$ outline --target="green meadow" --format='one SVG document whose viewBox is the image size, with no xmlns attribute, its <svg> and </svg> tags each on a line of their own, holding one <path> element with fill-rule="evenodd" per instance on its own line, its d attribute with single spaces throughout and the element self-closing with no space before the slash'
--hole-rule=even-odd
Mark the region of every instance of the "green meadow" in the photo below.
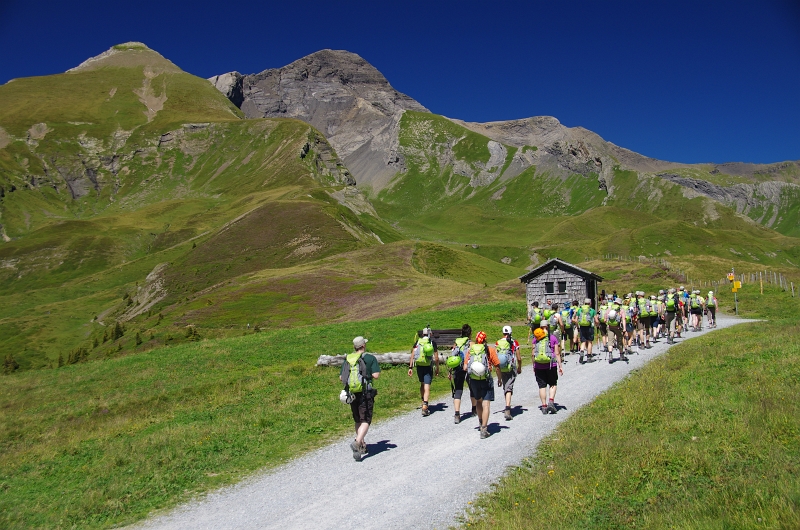
<svg viewBox="0 0 800 530">
<path fill-rule="evenodd" d="M 347 353 L 354 335 L 365 335 L 373 352 L 409 350 L 421 326 L 458 327 L 465 322 L 496 337 L 502 324 L 524 320 L 524 306 L 513 301 L 485 305 L 470 305 L 439 311 L 420 311 L 399 317 L 251 333 L 245 336 L 164 347 L 143 353 L 66 366 L 56 370 L 32 370 L 4 378 L 0 400 L 3 418 L 0 427 L 0 526 L 6 528 L 94 528 L 134 522 L 152 510 L 171 506 L 199 492 L 235 482 L 258 470 L 275 466 L 347 434 L 352 428 L 349 409 L 338 401 L 338 369 L 315 367 L 318 355 Z M 417 405 L 418 389 L 409 383 L 404 368 L 383 367 L 386 372 L 378 383 L 380 406 L 375 409 L 377 422 Z M 449 385 L 443 377 L 435 379 L 434 391 L 442 394 Z"/>
<path fill-rule="evenodd" d="M 800 297 L 767 285 L 762 296 L 757 285 L 748 284 L 739 293 L 740 315 L 764 320 L 716 331 L 676 346 L 575 413 L 538 446 L 537 453 L 509 472 L 489 492 L 478 499 L 462 526 L 472 528 L 528 528 L 540 526 L 579 528 L 797 528 L 800 523 L 800 408 L 796 399 L 800 391 Z"/>
</svg>

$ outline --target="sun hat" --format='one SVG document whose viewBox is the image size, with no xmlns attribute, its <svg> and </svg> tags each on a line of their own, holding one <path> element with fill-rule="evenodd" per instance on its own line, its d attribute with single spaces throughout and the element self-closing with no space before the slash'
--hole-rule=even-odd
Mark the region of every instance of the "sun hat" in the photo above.
<svg viewBox="0 0 800 530">
<path fill-rule="evenodd" d="M 357 336 L 357 337 L 353 339 L 353 344 L 355 349 L 358 349 L 364 347 L 368 341 L 368 340 L 361 336 Z"/>
</svg>

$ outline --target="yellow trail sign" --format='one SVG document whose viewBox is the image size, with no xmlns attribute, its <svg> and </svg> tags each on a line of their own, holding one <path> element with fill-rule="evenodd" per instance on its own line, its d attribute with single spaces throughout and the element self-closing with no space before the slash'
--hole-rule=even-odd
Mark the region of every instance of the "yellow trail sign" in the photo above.
<svg viewBox="0 0 800 530">
<path fill-rule="evenodd" d="M 734 284 L 734 288 L 737 289 L 737 290 L 741 288 L 741 281 L 735 281 Z"/>
</svg>

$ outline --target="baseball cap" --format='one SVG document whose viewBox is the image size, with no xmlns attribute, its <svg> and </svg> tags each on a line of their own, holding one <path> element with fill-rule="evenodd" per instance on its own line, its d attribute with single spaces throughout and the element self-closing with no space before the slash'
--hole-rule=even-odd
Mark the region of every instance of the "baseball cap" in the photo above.
<svg viewBox="0 0 800 530">
<path fill-rule="evenodd" d="M 586 298 L 584 301 L 585 304 L 591 304 L 591 300 L 590 298 Z"/>
<path fill-rule="evenodd" d="M 422 334 L 424 336 L 428 336 L 430 335 L 430 331 L 426 326 L 424 329 L 423 327 Z"/>
<path fill-rule="evenodd" d="M 361 336 L 357 336 L 357 337 L 353 339 L 353 344 L 355 349 L 358 349 L 364 347 L 368 341 L 368 340 Z"/>
<path fill-rule="evenodd" d="M 502 333 L 505 334 L 511 334 L 512 332 L 512 328 L 509 326 L 507 325 L 502 328 Z"/>
</svg>

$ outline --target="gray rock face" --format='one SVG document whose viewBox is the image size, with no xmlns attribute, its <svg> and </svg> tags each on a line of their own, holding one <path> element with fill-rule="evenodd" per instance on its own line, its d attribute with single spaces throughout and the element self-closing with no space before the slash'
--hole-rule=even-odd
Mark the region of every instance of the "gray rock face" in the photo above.
<svg viewBox="0 0 800 530">
<path fill-rule="evenodd" d="M 248 118 L 273 117 L 287 117 L 300 119 L 311 124 L 323 133 L 350 170 L 359 184 L 382 188 L 402 166 L 402 159 L 397 153 L 397 126 L 404 110 L 428 111 L 427 109 L 411 98 L 395 90 L 381 73 L 358 55 L 346 51 L 322 50 L 280 68 L 266 70 L 258 74 L 240 76 L 235 72 L 214 77 L 210 80 L 236 104 Z M 240 89 L 243 97 L 240 104 L 234 98 Z"/>
<path fill-rule="evenodd" d="M 753 209 L 762 209 L 764 213 L 757 221 L 769 227 L 773 226 L 778 219 L 779 210 L 784 206 L 783 195 L 786 190 L 800 190 L 800 185 L 778 181 L 770 181 L 753 184 L 737 184 L 727 187 L 720 186 L 704 180 L 695 179 L 668 173 L 662 173 L 657 176 L 680 185 L 700 195 L 708 197 L 733 208 L 739 213 L 746 215 Z M 766 213 L 772 211 L 770 219 L 765 219 Z"/>
<path fill-rule="evenodd" d="M 237 71 L 232 72 L 212 77 L 207 79 L 233 103 L 240 108 L 244 100 L 242 89 L 242 80 L 243 76 Z"/>
</svg>

